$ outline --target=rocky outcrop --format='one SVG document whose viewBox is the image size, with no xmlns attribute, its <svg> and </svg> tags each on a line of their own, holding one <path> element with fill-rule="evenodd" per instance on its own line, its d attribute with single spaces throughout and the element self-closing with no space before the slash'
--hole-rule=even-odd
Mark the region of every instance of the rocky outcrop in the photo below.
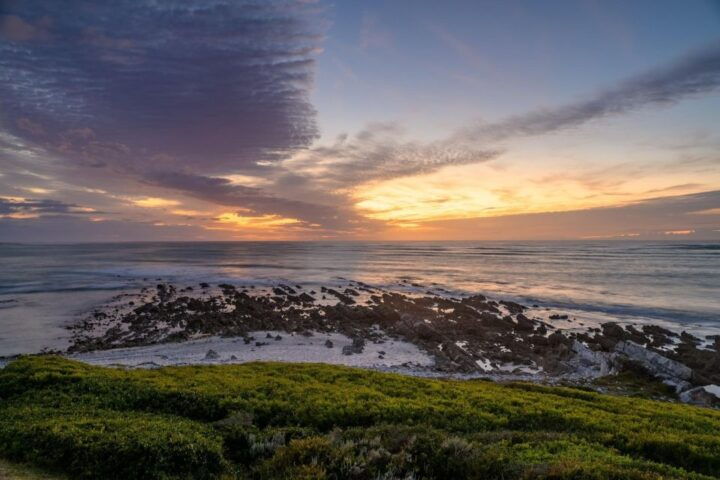
<svg viewBox="0 0 720 480">
<path fill-rule="evenodd" d="M 639 364 L 643 367 L 652 375 L 662 380 L 667 384 L 673 386 L 678 393 L 688 388 L 693 375 L 693 371 L 690 367 L 645 348 L 631 341 L 620 341 L 615 346 L 615 351 L 620 354 L 624 355 L 631 360 Z"/>
<path fill-rule="evenodd" d="M 336 332 L 352 338 L 352 344 L 343 346 L 342 353 L 348 355 L 361 353 L 367 342 L 380 343 L 397 339 L 409 342 L 435 357 L 436 371 L 451 373 L 498 374 L 502 372 L 529 371 L 548 377 L 581 381 L 631 370 L 635 367 L 683 392 L 702 385 L 720 384 L 720 337 L 705 339 L 713 344 L 706 348 L 703 341 L 687 333 L 680 335 L 658 326 L 645 325 L 641 328 L 610 322 L 583 332 L 562 330 L 533 314 L 533 310 L 514 302 L 492 300 L 480 294 L 455 298 L 446 291 L 406 294 L 345 280 L 334 288 L 322 286 L 313 289 L 281 284 L 253 291 L 255 286 L 218 285 L 218 290 L 205 283 L 195 295 L 191 287 L 179 289 L 166 284 L 144 287 L 141 298 L 135 296 L 121 309 L 96 310 L 93 315 L 75 325 L 72 353 L 186 340 L 211 335 L 242 337 L 246 344 L 261 347 L 268 344 L 250 337 L 250 332 L 261 331 L 286 332 L 292 335 Z M 265 333 L 266 340 L 281 341 L 282 335 Z M 549 317 L 564 321 L 567 315 L 548 312 Z M 215 359 L 216 352 L 208 351 L 205 359 Z M 324 345 L 331 350 L 335 346 L 329 339 Z M 698 390 L 692 396 L 705 395 Z"/>
<path fill-rule="evenodd" d="M 616 373 L 615 362 L 615 354 L 591 350 L 589 347 L 575 339 L 572 345 L 572 350 L 576 355 L 568 362 L 573 366 L 577 375 L 586 378 L 595 378 L 610 375 Z"/>
<path fill-rule="evenodd" d="M 707 385 L 694 388 L 680 393 L 679 398 L 683 402 L 706 407 L 713 407 L 720 406 L 720 386 L 716 385 Z"/>
</svg>

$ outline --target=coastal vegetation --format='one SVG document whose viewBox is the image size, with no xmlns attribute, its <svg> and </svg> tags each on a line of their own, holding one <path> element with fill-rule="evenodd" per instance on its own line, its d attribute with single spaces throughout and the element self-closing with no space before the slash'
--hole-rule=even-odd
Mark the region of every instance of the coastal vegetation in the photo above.
<svg viewBox="0 0 720 480">
<path fill-rule="evenodd" d="M 213 366 L 209 365 L 129 370 L 91 366 L 55 356 L 34 356 L 17 359 L 0 371 L 0 457 L 41 467 L 73 478 L 226 479 L 443 479 L 447 478 L 550 479 L 613 479 L 712 478 L 720 476 L 720 411 L 646 399 L 605 395 L 577 388 L 520 383 L 426 379 L 328 365 L 267 363 Z"/>
</svg>

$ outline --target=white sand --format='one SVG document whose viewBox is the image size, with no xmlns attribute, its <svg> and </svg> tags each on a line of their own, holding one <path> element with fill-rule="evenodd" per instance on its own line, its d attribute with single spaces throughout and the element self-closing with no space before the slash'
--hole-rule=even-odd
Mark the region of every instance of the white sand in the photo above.
<svg viewBox="0 0 720 480">
<path fill-rule="evenodd" d="M 70 358 L 97 365 L 119 365 L 137 367 L 145 367 L 194 364 L 216 364 L 243 363 L 257 361 L 308 362 L 334 364 L 370 368 L 386 368 L 399 367 L 407 363 L 417 366 L 432 366 L 435 360 L 411 343 L 400 341 L 388 340 L 384 343 L 373 344 L 368 342 L 361 354 L 342 355 L 342 347 L 352 344 L 352 340 L 344 335 L 318 333 L 310 337 L 273 331 L 250 332 L 256 339 L 249 344 L 245 344 L 242 338 L 230 338 L 210 337 L 179 343 L 171 343 L 139 347 L 123 348 L 71 355 Z M 218 354 L 218 358 L 206 358 L 209 349 Z M 277 341 L 273 338 L 266 338 L 268 332 L 273 337 L 280 335 L 282 340 Z M 333 342 L 333 348 L 326 347 L 325 343 L 328 339 Z M 263 346 L 255 346 L 256 341 L 269 343 Z M 386 352 L 381 360 L 379 352 Z"/>
</svg>

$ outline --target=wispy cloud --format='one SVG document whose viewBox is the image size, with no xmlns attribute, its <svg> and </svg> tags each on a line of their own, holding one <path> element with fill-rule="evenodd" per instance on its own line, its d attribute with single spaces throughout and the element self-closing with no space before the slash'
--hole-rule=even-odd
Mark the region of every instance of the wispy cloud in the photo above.
<svg viewBox="0 0 720 480">
<path fill-rule="evenodd" d="M 526 136 L 548 134 L 559 130 L 576 127 L 593 120 L 613 115 L 621 115 L 645 107 L 671 104 L 691 96 L 712 92 L 720 88 L 720 42 L 691 53 L 667 65 L 631 78 L 586 99 L 555 108 L 527 113 L 495 123 L 475 125 L 463 128 L 443 140 L 431 142 L 408 141 L 404 139 L 402 128 L 395 123 L 374 123 L 353 137 L 343 135 L 334 144 L 314 147 L 303 151 L 285 166 L 291 169 L 290 175 L 295 179 L 310 178 L 315 182 L 337 188 L 347 187 L 374 180 L 385 180 L 399 177 L 426 174 L 447 166 L 465 165 L 486 162 L 500 157 L 504 150 L 496 145 L 504 140 Z"/>
<path fill-rule="evenodd" d="M 616 86 L 599 92 L 585 99 L 562 106 L 522 114 L 497 123 L 481 124 L 464 128 L 453 137 L 456 141 L 487 142 L 495 142 L 515 137 L 541 135 L 569 128 L 577 127 L 594 120 L 610 116 L 624 114 L 644 107 L 668 105 L 689 97 L 714 91 L 720 87 L 720 40 L 697 51 L 692 52 L 668 65 L 644 73 L 621 82 Z"/>
<path fill-rule="evenodd" d="M 402 128 L 394 123 L 376 123 L 368 126 L 353 137 L 340 136 L 333 145 L 316 147 L 300 152 L 297 157 L 286 163 L 286 168 L 294 175 L 309 177 L 327 187 L 340 189 L 374 180 L 383 180 L 432 172 L 442 167 L 472 164 L 488 161 L 497 157 L 501 151 L 469 148 L 462 145 L 453 145 L 446 142 L 423 143 L 404 139 Z"/>
</svg>

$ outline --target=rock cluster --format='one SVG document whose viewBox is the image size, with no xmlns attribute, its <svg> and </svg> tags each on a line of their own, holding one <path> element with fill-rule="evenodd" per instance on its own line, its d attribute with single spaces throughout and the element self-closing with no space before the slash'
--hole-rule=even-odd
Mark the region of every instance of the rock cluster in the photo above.
<svg viewBox="0 0 720 480">
<path fill-rule="evenodd" d="M 174 342 L 210 335 L 243 337 L 250 343 L 249 332 L 267 330 L 310 335 L 314 332 L 341 333 L 353 339 L 352 345 L 344 346 L 341 352 L 347 356 L 362 352 L 366 342 L 382 343 L 395 338 L 409 341 L 434 356 L 438 372 L 477 373 L 492 371 L 523 373 L 542 373 L 549 377 L 595 378 L 623 371 L 630 362 L 689 397 L 706 397 L 703 393 L 689 394 L 695 387 L 720 383 L 720 339 L 716 338 L 713 348 L 701 348 L 699 339 L 685 333 L 680 335 L 658 326 L 647 325 L 640 328 L 609 323 L 585 332 L 562 331 L 530 314 L 526 306 L 510 301 L 494 301 L 480 294 L 460 298 L 428 292 L 421 296 L 383 290 L 357 281 L 343 289 L 322 286 L 319 292 L 281 284 L 264 291 L 221 283 L 217 294 L 209 293 L 210 285 L 200 284 L 201 295 L 195 295 L 191 286 L 180 290 L 169 284 L 158 284 L 153 291 L 146 291 L 146 301 L 127 303 L 125 310 L 99 311 L 74 327 L 75 334 L 71 352 L 144 345 L 161 342 Z M 566 314 L 551 314 L 549 318 L 568 319 Z M 268 335 L 268 340 L 283 338 Z M 268 342 L 254 342 L 259 347 Z M 329 340 L 325 346 L 334 348 Z"/>
</svg>

